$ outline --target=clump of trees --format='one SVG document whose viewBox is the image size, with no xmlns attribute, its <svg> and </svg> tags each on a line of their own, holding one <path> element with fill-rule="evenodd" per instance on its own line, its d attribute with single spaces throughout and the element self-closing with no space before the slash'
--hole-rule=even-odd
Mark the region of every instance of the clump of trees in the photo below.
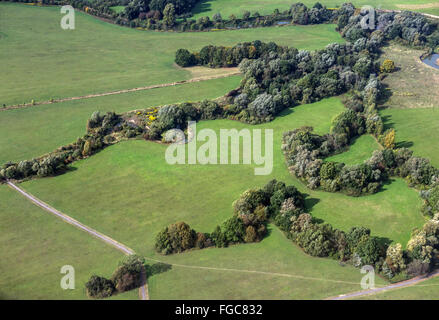
<svg viewBox="0 0 439 320">
<path fill-rule="evenodd" d="M 303 212 L 304 210 L 304 196 L 293 186 L 287 186 L 282 182 L 272 180 L 265 187 L 258 189 L 250 189 L 244 192 L 233 204 L 234 215 L 219 225 L 217 226 L 212 233 L 201 233 L 194 230 L 187 224 L 183 222 L 172 224 L 162 230 L 156 237 L 155 247 L 157 252 L 164 254 L 169 254 L 182 252 L 191 249 L 196 248 L 200 249 L 213 246 L 220 247 L 226 247 L 232 244 L 258 242 L 266 235 L 266 223 L 270 220 L 275 221 L 284 231 L 289 228 L 290 218 Z"/>
<path fill-rule="evenodd" d="M 341 191 L 353 196 L 357 196 L 377 192 L 382 184 L 391 176 L 399 176 L 405 178 L 411 186 L 426 188 L 433 186 L 436 182 L 439 171 L 431 165 L 427 159 L 414 157 L 411 150 L 405 148 L 393 149 L 393 145 L 389 145 L 387 149 L 374 151 L 373 155 L 362 164 L 349 166 L 342 163 L 324 161 L 325 157 L 344 151 L 350 139 L 358 134 L 359 128 L 366 129 L 358 124 L 365 123 L 352 115 L 348 116 L 335 117 L 335 125 L 341 123 L 339 129 L 332 129 L 330 134 L 320 136 L 312 132 L 312 127 L 304 127 L 284 133 L 282 146 L 290 171 L 298 177 L 307 182 L 308 187 L 313 189 L 318 188 L 331 192 Z M 356 131 L 356 134 L 349 137 L 349 133 Z M 351 109 L 345 113 L 353 113 Z"/>
<path fill-rule="evenodd" d="M 92 298 L 105 298 L 115 294 L 125 292 L 141 286 L 142 284 L 142 274 L 148 275 L 145 271 L 145 259 L 136 255 L 130 255 L 120 262 L 117 268 L 110 279 L 101 276 L 93 275 L 85 285 L 87 295 Z"/>
</svg>

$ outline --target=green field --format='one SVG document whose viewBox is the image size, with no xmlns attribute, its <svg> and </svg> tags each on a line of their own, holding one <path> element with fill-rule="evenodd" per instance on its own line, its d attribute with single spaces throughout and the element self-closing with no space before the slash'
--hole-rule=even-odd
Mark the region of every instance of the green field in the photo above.
<svg viewBox="0 0 439 320">
<path fill-rule="evenodd" d="M 437 135 L 439 131 L 439 108 L 398 109 L 387 108 L 381 111 L 380 114 L 386 120 L 386 124 L 396 129 L 396 141 L 399 146 L 406 146 L 413 150 L 415 155 L 425 157 L 429 159 L 434 166 L 439 166 L 439 151 L 437 147 Z"/>
<path fill-rule="evenodd" d="M 195 101 L 207 98 L 216 98 L 239 86 L 240 76 L 231 77 L 150 90 L 86 99 L 5 111 L 0 111 L 0 159 L 1 164 L 10 161 L 18 161 L 39 156 L 48 152 L 52 151 L 58 147 L 72 142 L 85 133 L 85 126 L 92 113 L 97 110 L 105 112 L 109 111 L 122 112 L 165 104 L 188 101 Z"/>
<path fill-rule="evenodd" d="M 376 194 L 356 198 L 341 194 L 311 190 L 288 172 L 281 149 L 281 140 L 283 132 L 306 125 L 313 126 L 318 134 L 328 133 L 333 118 L 345 109 L 339 96 L 286 110 L 272 122 L 254 126 L 230 120 L 201 121 L 197 125 L 198 129 L 266 129 L 274 129 L 274 168 L 269 176 L 254 176 L 255 165 L 168 165 L 165 161 L 165 145 L 139 139 L 122 142 L 101 151 L 89 158 L 73 163 L 69 172 L 59 176 L 23 182 L 20 186 L 64 213 L 130 247 L 153 263 L 158 260 L 172 264 L 172 269 L 148 279 L 151 299 L 319 299 L 360 290 L 361 271 L 330 259 L 314 258 L 305 254 L 274 226 L 269 224 L 269 235 L 259 243 L 191 251 L 178 255 L 162 256 L 154 251 L 155 236 L 164 226 L 183 220 L 197 231 L 210 232 L 232 214 L 232 203 L 246 189 L 262 186 L 273 178 L 292 184 L 307 195 L 306 207 L 314 217 L 346 231 L 355 226 L 370 227 L 373 235 L 406 245 L 413 228 L 422 226 L 425 220 L 420 211 L 422 202 L 416 190 L 410 189 L 402 179 L 393 179 Z M 174 66 L 174 53 L 181 46 L 195 51 L 208 44 L 228 45 L 256 39 L 313 50 L 335 41 L 343 41 L 333 25 L 276 27 L 229 31 L 181 33 L 140 31 L 106 23 L 86 14 L 77 13 L 76 31 L 64 31 L 59 26 L 59 8 L 39 7 L 0 3 L 0 63 L 3 68 L 0 74 L 0 106 L 5 105 L 88 94 L 188 79 L 193 76 L 190 71 Z M 0 184 L 0 247 L 3 254 L 0 263 L 0 299 L 85 299 L 84 284 L 93 273 L 109 277 L 123 255 L 100 241 L 50 215 L 7 187 Z M 218 97 L 239 86 L 240 75 L 176 86 L 25 108 L 0 112 L 0 164 L 10 160 L 17 161 L 42 155 L 83 135 L 87 119 L 96 110 L 121 112 L 153 106 Z M 401 109 L 390 99 L 388 108 L 380 111 L 387 126 L 396 128 L 398 145 L 411 147 L 416 154 L 428 157 L 439 166 L 439 156 L 434 139 L 438 128 L 437 108 Z M 220 6 L 223 18 L 246 9 L 266 14 L 283 5 L 286 9 L 292 3 L 282 0 L 266 1 L 219 0 L 200 2 L 197 16 L 215 13 Z M 363 162 L 380 146 L 372 136 L 366 134 L 356 139 L 346 152 L 330 157 L 326 160 L 357 164 Z M 436 298 L 434 285 L 427 287 L 418 286 L 377 295 L 376 298 L 421 297 L 424 292 Z M 61 291 L 59 268 L 67 263 L 76 269 L 77 290 Z M 399 4 L 429 3 L 432 1 L 372 1 L 366 3 L 392 8 Z M 138 299 L 138 291 L 134 290 L 112 299 Z M 385 80 L 397 82 L 403 73 L 394 73 Z M 339 1 L 320 1 L 330 7 Z M 385 281 L 378 278 L 377 285 L 384 285 Z M 438 283 L 436 278 L 425 283 Z"/>
<path fill-rule="evenodd" d="M 163 257 L 157 255 L 153 250 L 154 238 L 158 230 L 171 223 L 183 220 L 199 231 L 208 232 L 231 215 L 231 203 L 246 189 L 264 184 L 272 177 L 297 185 L 301 191 L 309 195 L 307 205 L 314 216 L 345 230 L 353 226 L 363 225 L 371 228 L 374 235 L 394 240 L 406 244 L 413 227 L 421 226 L 424 220 L 419 211 L 420 201 L 416 191 L 409 189 L 403 181 L 397 180 L 384 187 L 383 191 L 375 195 L 357 198 L 310 190 L 290 175 L 286 168 L 280 148 L 281 132 L 304 125 L 313 125 L 319 134 L 329 131 L 330 119 L 344 109 L 338 98 L 331 98 L 314 104 L 301 106 L 291 109 L 271 123 L 254 127 L 274 129 L 275 148 L 273 173 L 269 176 L 255 176 L 251 165 L 231 165 L 225 166 L 205 165 L 185 165 L 169 166 L 164 160 L 165 146 L 140 140 L 119 143 L 100 152 L 91 158 L 75 163 L 73 171 L 57 177 L 29 181 L 22 184 L 24 188 L 60 210 L 129 246 L 145 256 L 174 263 L 241 269 L 245 265 L 238 257 L 246 256 L 247 269 L 286 273 L 291 273 L 321 278 L 320 263 L 333 265 L 336 273 L 352 269 L 348 267 L 342 268 L 335 261 L 306 257 L 289 241 L 275 234 L 279 231 L 275 227 L 270 236 L 259 244 L 238 246 L 227 249 L 211 249 L 191 252 L 175 256 Z M 177 267 L 152 279 L 152 293 L 157 292 L 157 297 L 162 297 L 166 294 L 181 292 L 189 279 L 188 270 Z M 225 283 L 221 272 L 203 272 L 203 277 L 190 276 L 197 279 L 200 290 L 188 297 L 210 297 L 212 293 L 209 289 L 213 282 Z M 266 263 L 258 262 L 259 257 L 266 257 L 267 253 L 261 254 L 261 250 L 277 255 L 272 246 L 296 251 L 301 254 L 301 259 L 293 259 L 287 264 L 272 264 L 276 259 L 263 259 Z M 321 291 L 319 282 L 311 281 L 303 284 L 310 294 L 295 297 L 321 298 L 342 292 L 341 287 Z M 249 125 L 227 120 L 201 121 L 197 128 L 211 128 L 215 130 L 231 128 L 242 129 Z M 264 290 L 260 287 L 245 295 L 241 293 L 240 297 L 267 297 L 259 295 Z M 246 283 L 237 282 L 237 276 L 229 281 L 240 288 L 248 282 L 248 278 L 241 279 Z M 217 290 L 218 297 L 226 297 L 229 289 L 225 286 Z M 301 264 L 307 261 L 316 267 L 300 269 L 295 263 Z M 279 298 L 289 297 L 290 291 L 279 291 Z M 215 257 L 220 254 L 231 258 L 219 260 Z M 358 270 L 351 270 L 347 274 L 356 274 Z M 277 280 L 280 286 L 285 281 Z M 192 259 L 192 254 L 199 258 Z M 177 283 L 176 277 L 182 281 Z M 161 279 L 165 279 L 161 287 Z M 273 291 L 281 290 L 273 287 Z"/>
<path fill-rule="evenodd" d="M 0 280 L 0 299 L 87 299 L 84 284 L 93 273 L 110 276 L 118 263 L 124 257 L 122 253 L 53 216 L 32 204 L 16 192 L 4 185 L 0 185 L 0 248 L 2 255 L 0 262 L 0 269 L 2 273 Z M 75 290 L 63 290 L 60 286 L 60 281 L 63 276 L 60 272 L 61 266 L 70 265 L 75 268 Z M 138 299 L 138 292 L 134 290 L 117 296 L 118 299 Z"/>
<path fill-rule="evenodd" d="M 370 158 L 374 150 L 380 149 L 380 146 L 376 140 L 372 135 L 362 135 L 354 140 L 352 144 L 350 145 L 349 150 L 343 153 L 332 156 L 325 159 L 327 161 L 341 162 L 350 165 L 359 164 Z"/>
<path fill-rule="evenodd" d="M 330 0 L 303 0 L 299 1 L 283 0 L 201 0 L 193 10 L 195 14 L 195 18 L 208 15 L 211 16 L 216 13 L 220 12 L 225 19 L 230 15 L 234 14 L 240 17 L 244 11 L 249 11 L 252 13 L 257 11 L 261 14 L 271 14 L 276 8 L 281 11 L 289 9 L 291 5 L 296 2 L 301 2 L 311 8 L 317 1 L 329 8 L 333 8 L 340 7 L 343 2 L 351 2 L 357 7 L 368 5 L 378 8 L 380 7 L 384 9 L 403 9 L 397 5 L 412 5 L 415 7 L 410 7 L 410 10 L 423 12 L 431 14 L 439 14 L 439 7 L 434 0 L 354 0 L 350 1 Z"/>
<path fill-rule="evenodd" d="M 233 45 L 239 42 L 256 40 L 267 41 L 275 41 L 279 44 L 309 49 L 321 48 L 329 43 L 343 41 L 333 25 L 279 27 L 228 31 L 185 33 L 142 31 L 110 24 L 76 11 L 75 30 L 64 30 L 60 28 L 61 15 L 57 7 L 36 7 L 6 3 L 0 3 L 0 31 L 0 64 L 2 68 L 0 75 L 0 106 L 39 101 L 97 93 L 162 83 L 167 83 L 190 78 L 190 72 L 174 65 L 175 50 L 182 48 L 197 50 L 208 44 L 225 45 Z"/>
</svg>

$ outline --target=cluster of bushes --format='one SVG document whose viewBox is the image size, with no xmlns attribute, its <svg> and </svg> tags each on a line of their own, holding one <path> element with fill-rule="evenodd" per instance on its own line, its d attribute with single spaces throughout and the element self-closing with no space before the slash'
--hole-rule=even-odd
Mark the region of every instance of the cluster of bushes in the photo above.
<svg viewBox="0 0 439 320">
<path fill-rule="evenodd" d="M 202 233 L 194 231 L 189 225 L 183 222 L 172 224 L 162 230 L 156 237 L 156 242 L 155 247 L 157 251 L 163 254 L 179 253 L 194 248 L 200 249 L 213 246 L 220 247 L 225 247 L 231 244 L 258 242 L 266 235 L 266 224 L 269 219 L 274 221 L 284 230 L 288 230 L 291 217 L 301 214 L 304 210 L 304 196 L 293 186 L 287 186 L 282 182 L 272 180 L 265 187 L 258 189 L 251 189 L 246 191 L 233 203 L 234 215 L 216 227 L 212 233 Z"/>
<path fill-rule="evenodd" d="M 279 47 L 273 42 L 268 43 L 264 43 L 258 40 L 251 42 L 240 43 L 232 47 L 217 46 L 209 45 L 204 47 L 198 52 L 191 53 L 185 49 L 179 49 L 176 53 L 175 63 L 183 67 L 198 65 L 207 66 L 212 68 L 223 67 L 236 67 L 244 59 L 256 59 L 267 53 L 274 51 L 278 51 Z"/>
<path fill-rule="evenodd" d="M 398 243 L 388 246 L 385 260 L 381 262 L 379 266 L 382 273 L 390 279 L 398 281 L 425 274 L 432 270 L 438 264 L 439 260 L 439 213 L 436 213 L 430 220 L 426 222 L 422 228 L 413 231 L 411 237 L 406 246 L 406 250 L 403 250 L 401 244 Z"/>
<path fill-rule="evenodd" d="M 349 195 L 356 196 L 377 192 L 382 184 L 390 176 L 399 176 L 405 178 L 410 185 L 425 189 L 432 186 L 436 183 L 439 171 L 431 165 L 427 159 L 412 156 L 413 152 L 407 148 L 376 150 L 370 158 L 360 165 L 346 165 L 342 163 L 324 161 L 325 157 L 344 151 L 349 139 L 346 133 L 340 133 L 335 130 L 331 133 L 321 136 L 313 133 L 311 127 L 304 127 L 284 133 L 282 146 L 290 171 L 299 178 L 307 182 L 308 187 L 313 189 L 320 188 L 326 191 L 333 192 L 341 191 Z M 350 122 L 343 123 L 342 129 L 351 132 L 360 129 L 365 130 L 364 122 L 352 116 Z M 341 114 L 354 113 L 351 109 Z M 338 122 L 340 116 L 334 119 Z M 364 127 L 358 126 L 360 122 Z"/>
<path fill-rule="evenodd" d="M 427 45 L 434 49 L 439 42 L 439 32 L 437 29 L 437 22 L 432 22 L 422 15 L 418 13 L 407 11 L 403 11 L 399 13 L 395 12 L 385 12 L 375 11 L 375 17 L 376 23 L 374 30 L 380 31 L 386 40 L 400 40 L 406 44 L 413 46 L 423 46 Z M 361 22 L 363 18 L 363 14 L 353 14 L 355 8 L 350 4 L 345 4 L 343 7 L 344 12 L 339 12 L 338 23 L 338 29 L 341 33 L 343 37 L 352 42 L 362 38 L 367 37 L 371 30 L 366 29 L 361 26 Z"/>
<path fill-rule="evenodd" d="M 191 53 L 181 48 L 177 54 L 176 61 L 182 65 L 191 65 L 195 63 L 212 67 L 223 66 L 234 66 L 238 64 L 244 76 L 240 86 L 233 94 L 228 96 L 224 103 L 229 116 L 234 119 L 253 124 L 270 121 L 283 109 L 297 105 L 311 103 L 327 97 L 334 96 L 352 90 L 361 92 L 360 97 L 371 116 L 370 121 L 375 118 L 376 112 L 373 112 L 380 93 L 380 81 L 372 75 L 379 71 L 379 67 L 374 61 L 378 54 L 379 45 L 383 39 L 378 31 L 369 39 L 363 38 L 354 43 L 339 44 L 335 43 L 328 45 L 325 49 L 313 52 L 278 46 L 274 43 L 264 43 L 257 41 L 250 43 L 244 43 L 230 48 L 210 46 L 206 46 L 198 53 Z"/>
<path fill-rule="evenodd" d="M 129 291 L 142 285 L 142 274 L 147 275 L 145 269 L 145 261 L 143 258 L 136 255 L 130 255 L 120 263 L 110 279 L 101 276 L 93 275 L 85 285 L 87 295 L 92 298 L 105 298 L 118 293 Z"/>
<path fill-rule="evenodd" d="M 186 130 L 188 121 L 211 120 L 222 118 L 227 115 L 217 102 L 209 100 L 204 100 L 200 102 L 192 103 L 188 102 L 179 104 L 167 105 L 163 106 L 158 110 L 157 119 L 150 124 L 149 129 L 144 136 L 145 139 L 154 140 L 160 140 L 163 134 L 172 129 Z M 169 140 L 164 142 L 170 142 Z"/>
</svg>

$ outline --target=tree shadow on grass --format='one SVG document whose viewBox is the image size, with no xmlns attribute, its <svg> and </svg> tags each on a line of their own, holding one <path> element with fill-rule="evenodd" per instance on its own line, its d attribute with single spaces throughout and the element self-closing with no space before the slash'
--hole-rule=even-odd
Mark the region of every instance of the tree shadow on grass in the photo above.
<svg viewBox="0 0 439 320">
<path fill-rule="evenodd" d="M 148 278 L 152 276 L 166 272 L 172 269 L 172 265 L 170 264 L 158 262 L 159 263 L 157 263 L 150 265 L 149 264 L 145 266 L 146 273 L 147 277 Z"/>
<path fill-rule="evenodd" d="M 198 3 L 192 11 L 192 12 L 194 15 L 206 12 L 211 11 L 211 3 L 209 3 L 213 1 L 214 0 L 202 0 L 198 2 Z"/>
<path fill-rule="evenodd" d="M 414 144 L 413 142 L 407 141 L 399 141 L 401 142 L 397 142 L 395 145 L 396 148 L 409 148 L 413 146 Z"/>
<path fill-rule="evenodd" d="M 393 92 L 392 91 L 387 84 L 382 84 L 383 88 L 383 89 L 381 92 L 381 94 L 378 100 L 378 104 L 382 105 L 389 101 L 392 96 L 393 96 Z"/>
<path fill-rule="evenodd" d="M 320 199 L 316 198 L 308 198 L 309 195 L 308 194 L 304 194 L 305 198 L 305 206 L 308 212 L 311 212 L 313 207 L 318 203 L 320 202 Z"/>
</svg>

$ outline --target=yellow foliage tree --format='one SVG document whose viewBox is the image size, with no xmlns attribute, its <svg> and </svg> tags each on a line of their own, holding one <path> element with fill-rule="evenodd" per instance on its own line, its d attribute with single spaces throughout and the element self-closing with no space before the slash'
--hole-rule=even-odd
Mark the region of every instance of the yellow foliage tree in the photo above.
<svg viewBox="0 0 439 320">
<path fill-rule="evenodd" d="M 393 61 L 389 59 L 385 59 L 380 68 L 381 73 L 390 73 L 394 71 L 395 69 L 395 65 Z"/>
<path fill-rule="evenodd" d="M 395 148 L 395 130 L 393 129 L 391 129 L 387 131 L 384 138 L 384 147 L 388 149 L 392 149 Z"/>
</svg>

